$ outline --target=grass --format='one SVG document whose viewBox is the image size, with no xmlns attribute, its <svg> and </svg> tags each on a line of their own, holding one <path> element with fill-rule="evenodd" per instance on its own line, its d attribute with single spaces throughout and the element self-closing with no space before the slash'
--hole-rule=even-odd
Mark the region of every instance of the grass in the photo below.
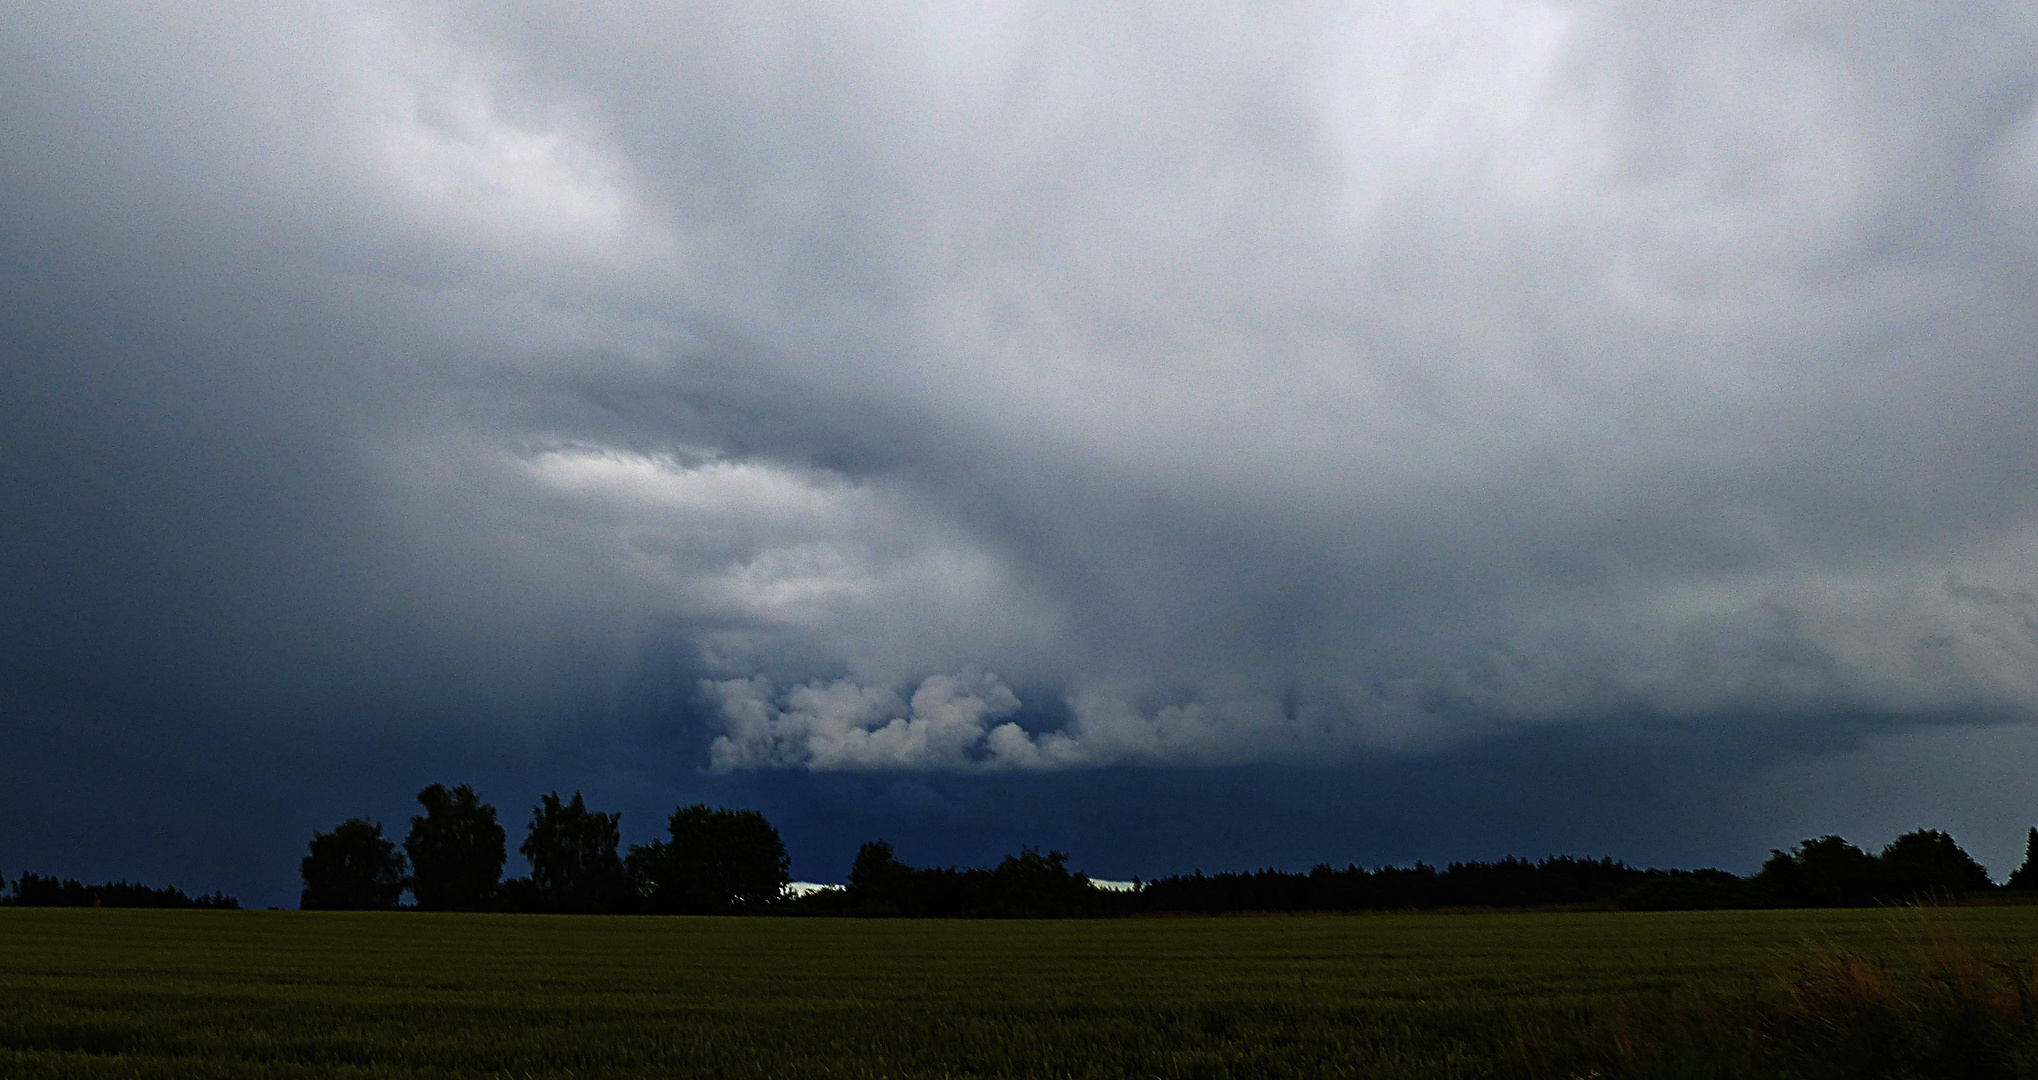
<svg viewBox="0 0 2038 1080">
<path fill-rule="evenodd" d="M 1036 922 L 984 922 L 0 909 L 0 1077 L 1112 1077 L 2037 1076 L 2031 1011 L 2037 1004 L 2038 908 L 1966 908 L 1918 911 L 1456 914 Z"/>
</svg>

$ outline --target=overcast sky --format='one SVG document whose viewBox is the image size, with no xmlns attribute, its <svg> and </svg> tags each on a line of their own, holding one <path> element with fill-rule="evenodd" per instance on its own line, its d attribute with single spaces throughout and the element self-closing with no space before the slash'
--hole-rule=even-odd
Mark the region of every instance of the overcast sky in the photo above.
<svg viewBox="0 0 2038 1080">
<path fill-rule="evenodd" d="M 287 904 L 308 833 L 358 812 L 401 826 L 423 784 L 474 780 L 518 832 L 539 791 L 582 789 L 645 841 L 674 804 L 699 798 L 765 808 L 788 836 L 799 878 L 839 880 L 858 840 L 889 836 L 910 861 L 986 863 L 1026 842 L 1059 845 L 1103 878 L 1179 870 L 1572 852 L 1749 871 L 1769 848 L 1834 830 L 1871 848 L 1914 826 L 1948 827 L 2002 877 L 2038 805 L 2038 157 L 2038 14 L 2026 3 L 1180 3 L 350 2 L 174 5 L 88 1 L 17 6 L 0 31 L 0 869 L 148 878 Z"/>
</svg>

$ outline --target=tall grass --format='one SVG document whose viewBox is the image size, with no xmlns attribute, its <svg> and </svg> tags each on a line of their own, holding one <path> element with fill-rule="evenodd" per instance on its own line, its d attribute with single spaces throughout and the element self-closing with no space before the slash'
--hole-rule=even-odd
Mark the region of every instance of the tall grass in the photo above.
<svg viewBox="0 0 2038 1080">
<path fill-rule="evenodd" d="M 1936 908 L 1912 907 L 1890 911 L 1888 931 L 1880 940 L 1840 942 L 1817 935 L 1780 950 L 1741 987 L 1715 983 L 1679 989 L 1659 998 L 1617 1002 L 1595 1016 L 1575 1034 L 1520 1040 L 1525 1075 L 1560 1077 L 1773 1077 L 1793 1080 L 2004 1080 L 2038 1077 L 2038 954 L 1992 945 Z"/>
<path fill-rule="evenodd" d="M 1935 917 L 1933 908 L 1913 908 L 1901 913 L 1889 947 L 1873 952 L 1818 943 L 1791 951 L 1777 977 L 1771 1010 L 1758 1028 L 1781 1058 L 1807 1077 L 1938 1077 L 1982 1079 L 2038 1076 L 2038 957 L 2006 953 Z"/>
</svg>

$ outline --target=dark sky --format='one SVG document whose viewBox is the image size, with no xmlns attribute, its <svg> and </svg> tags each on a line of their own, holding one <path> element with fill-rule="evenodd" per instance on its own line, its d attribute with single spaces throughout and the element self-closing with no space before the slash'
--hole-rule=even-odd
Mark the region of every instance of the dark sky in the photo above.
<svg viewBox="0 0 2038 1080">
<path fill-rule="evenodd" d="M 1769 848 L 1835 830 L 1870 847 L 1914 826 L 1951 828 L 2000 877 L 2017 861 L 2038 790 L 2038 15 L 2026 4 L 1415 3 L 1235 5 L 608 3 L 597 11 L 449 1 L 164 5 L 83 1 L 11 11 L 0 42 L 0 869 L 130 878 L 289 904 L 308 834 L 358 812 L 401 826 L 423 784 L 473 781 L 518 831 L 538 793 L 581 789 L 647 841 L 673 806 L 699 799 L 764 809 L 786 834 L 799 878 L 839 880 L 859 840 L 889 837 L 911 861 L 984 863 L 1027 843 L 1066 848 L 1093 875 L 1570 852 L 1749 871 Z"/>
</svg>

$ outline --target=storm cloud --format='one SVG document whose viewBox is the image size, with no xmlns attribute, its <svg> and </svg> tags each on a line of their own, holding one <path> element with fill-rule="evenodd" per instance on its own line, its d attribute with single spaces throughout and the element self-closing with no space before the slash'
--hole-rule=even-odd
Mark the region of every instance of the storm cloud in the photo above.
<svg viewBox="0 0 2038 1080">
<path fill-rule="evenodd" d="M 333 4 L 29 4 L 0 28 L 0 604 L 0 705 L 18 753 L 80 726 L 165 740 L 422 738 L 654 751 L 674 773 L 960 773 L 1363 764 L 1569 734 L 1850 755 L 1882 786 L 1954 784 L 1952 771 L 1896 779 L 1880 746 L 2021 738 L 2038 713 L 2038 17 L 2026 5 L 1464 2 L 1225 5 L 614 3 L 568 13 L 545 3 L 365 2 Z M 1773 754 L 1735 751 L 1748 778 Z M 1803 783 L 1845 789 L 1822 764 Z"/>
</svg>

